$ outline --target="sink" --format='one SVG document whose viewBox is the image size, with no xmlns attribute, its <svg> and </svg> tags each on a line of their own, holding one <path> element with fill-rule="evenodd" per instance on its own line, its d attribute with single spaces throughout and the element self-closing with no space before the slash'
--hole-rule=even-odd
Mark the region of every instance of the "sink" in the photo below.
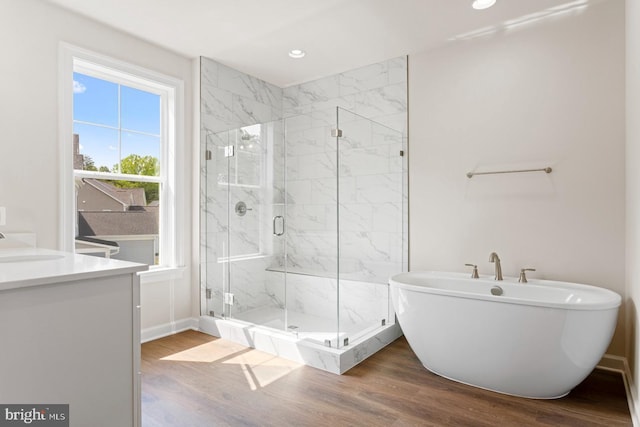
<svg viewBox="0 0 640 427">
<path fill-rule="evenodd" d="M 8 255 L 4 256 L 0 255 L 0 263 L 28 262 L 35 261 L 43 261 L 59 259 L 64 258 L 64 255 L 54 254 L 26 254 L 22 255 Z"/>
</svg>

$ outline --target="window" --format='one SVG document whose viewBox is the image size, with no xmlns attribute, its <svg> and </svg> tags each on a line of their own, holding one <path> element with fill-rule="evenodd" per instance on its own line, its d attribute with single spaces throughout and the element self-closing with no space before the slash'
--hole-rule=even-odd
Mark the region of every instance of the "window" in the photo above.
<svg viewBox="0 0 640 427">
<path fill-rule="evenodd" d="M 176 165 L 181 155 L 176 142 L 177 129 L 180 125 L 180 111 L 182 83 L 178 80 L 73 47 L 64 44 L 61 50 L 61 61 L 64 69 L 61 73 L 62 108 L 61 121 L 61 139 L 65 155 L 62 163 L 64 192 L 62 249 L 93 255 L 109 257 L 144 263 L 157 267 L 174 267 L 182 264 L 177 247 L 179 203 L 176 187 L 180 175 Z"/>
<path fill-rule="evenodd" d="M 159 264 L 160 256 L 159 212 L 161 207 L 160 192 L 163 174 L 160 168 L 162 147 L 165 143 L 161 133 L 162 93 L 155 93 L 154 87 L 145 87 L 142 83 L 136 88 L 129 86 L 117 76 L 110 76 L 109 80 L 92 76 L 96 68 L 75 63 L 73 77 L 73 134 L 74 178 L 76 190 L 76 252 L 103 254 L 107 256 L 153 265 Z M 118 175 L 119 179 L 105 179 L 107 175 Z"/>
</svg>

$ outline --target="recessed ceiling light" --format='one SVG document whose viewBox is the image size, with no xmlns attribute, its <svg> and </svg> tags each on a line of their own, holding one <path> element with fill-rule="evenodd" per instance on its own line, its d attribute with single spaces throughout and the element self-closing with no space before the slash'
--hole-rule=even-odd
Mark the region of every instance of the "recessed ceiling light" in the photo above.
<svg viewBox="0 0 640 427">
<path fill-rule="evenodd" d="M 474 0 L 472 4 L 472 8 L 479 10 L 486 9 L 494 5 L 496 1 L 497 0 Z"/>
<path fill-rule="evenodd" d="M 299 49 L 291 49 L 288 54 L 291 58 L 298 59 L 303 58 L 306 54 L 307 53 L 303 50 Z"/>
</svg>

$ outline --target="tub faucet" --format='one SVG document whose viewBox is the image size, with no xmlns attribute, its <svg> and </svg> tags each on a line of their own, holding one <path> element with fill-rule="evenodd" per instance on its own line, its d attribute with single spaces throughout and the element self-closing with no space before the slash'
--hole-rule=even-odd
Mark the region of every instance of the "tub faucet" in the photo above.
<svg viewBox="0 0 640 427">
<path fill-rule="evenodd" d="M 497 280 L 502 281 L 503 279 L 501 266 L 499 257 L 498 257 L 497 253 L 493 252 L 490 255 L 489 262 L 491 262 L 495 263 L 495 275 L 494 279 Z"/>
<path fill-rule="evenodd" d="M 479 278 L 478 269 L 477 270 L 477 265 L 468 263 L 466 263 L 465 266 L 473 267 L 471 278 Z"/>
<path fill-rule="evenodd" d="M 535 269 L 531 268 L 522 268 L 520 274 L 518 282 L 523 283 L 528 283 L 528 282 L 526 275 L 526 271 L 536 271 Z"/>
</svg>

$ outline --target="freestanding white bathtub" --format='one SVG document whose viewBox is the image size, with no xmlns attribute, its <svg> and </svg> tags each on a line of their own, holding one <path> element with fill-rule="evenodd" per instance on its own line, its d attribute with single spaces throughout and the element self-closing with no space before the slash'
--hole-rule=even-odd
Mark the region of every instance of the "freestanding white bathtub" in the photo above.
<svg viewBox="0 0 640 427">
<path fill-rule="evenodd" d="M 525 285 L 511 278 L 496 282 L 491 278 L 473 279 L 461 274 L 433 272 L 411 272 L 393 276 L 390 281 L 393 304 L 401 327 L 411 347 L 425 367 L 436 374 L 463 383 L 502 393 L 524 397 L 547 399 L 562 397 L 589 375 L 603 355 L 613 335 L 621 299 L 620 295 L 607 289 L 571 283 L 530 279 Z M 493 295 L 491 290 L 497 286 L 501 288 L 503 295 Z"/>
</svg>

